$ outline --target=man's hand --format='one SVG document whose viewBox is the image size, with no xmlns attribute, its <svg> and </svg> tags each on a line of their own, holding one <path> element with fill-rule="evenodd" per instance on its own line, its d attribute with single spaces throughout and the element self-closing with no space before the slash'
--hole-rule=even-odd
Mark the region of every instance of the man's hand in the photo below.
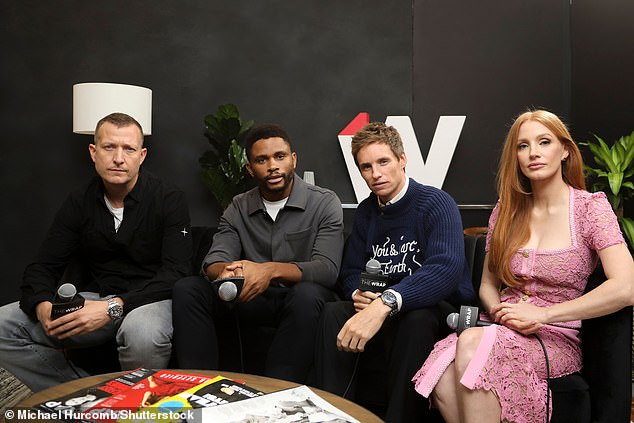
<svg viewBox="0 0 634 423">
<path fill-rule="evenodd" d="M 370 339 L 376 334 L 391 311 L 391 308 L 383 303 L 380 299 L 372 301 L 367 307 L 358 312 L 347 321 L 337 336 L 337 348 L 342 351 L 351 352 L 360 352 L 364 351 L 365 346 Z"/>
<path fill-rule="evenodd" d="M 53 305 L 49 302 L 41 302 L 36 307 L 36 312 L 38 319 L 42 325 L 46 334 L 51 337 L 62 340 L 72 336 L 76 336 L 95 331 L 110 322 L 110 318 L 107 314 L 107 309 L 108 305 L 107 301 L 94 301 L 86 300 L 83 308 L 60 317 L 54 320 L 50 320 L 50 312 Z"/>
<path fill-rule="evenodd" d="M 356 290 L 356 291 L 352 298 L 353 300 L 355 311 L 358 312 L 368 307 L 375 299 L 380 298 L 378 297 L 382 294 L 369 291 Z"/>
<path fill-rule="evenodd" d="M 50 329 L 50 325 L 51 319 L 50 319 L 52 307 L 52 303 L 49 301 L 44 301 L 37 304 L 35 309 L 37 318 L 43 327 L 44 331 L 47 336 L 51 336 L 49 331 Z"/>
<path fill-rule="evenodd" d="M 529 335 L 536 332 L 543 327 L 547 319 L 547 313 L 545 308 L 536 306 L 530 303 L 522 302 L 516 304 L 503 302 L 493 306 L 490 311 L 490 315 L 496 322 L 525 335 Z"/>
<path fill-rule="evenodd" d="M 243 276 L 243 266 L 242 262 L 238 261 L 236 262 L 232 262 L 226 265 L 218 275 L 216 279 L 220 279 L 232 277 L 239 277 Z"/>
<path fill-rule="evenodd" d="M 210 280 L 217 271 L 216 279 L 239 276 L 244 277 L 244 284 L 238 299 L 241 302 L 248 302 L 266 290 L 272 282 L 282 282 L 288 286 L 299 282 L 302 276 L 302 272 L 296 264 L 281 262 L 270 262 L 258 263 L 247 260 L 241 260 L 229 263 L 215 263 L 209 266 L 206 271 Z"/>
<path fill-rule="evenodd" d="M 244 284 L 241 292 L 238 298 L 239 302 L 246 302 L 250 301 L 258 295 L 264 292 L 269 286 L 274 276 L 272 263 L 257 263 L 246 260 L 232 263 L 225 267 L 226 271 L 235 272 L 237 276 L 244 276 Z"/>
</svg>

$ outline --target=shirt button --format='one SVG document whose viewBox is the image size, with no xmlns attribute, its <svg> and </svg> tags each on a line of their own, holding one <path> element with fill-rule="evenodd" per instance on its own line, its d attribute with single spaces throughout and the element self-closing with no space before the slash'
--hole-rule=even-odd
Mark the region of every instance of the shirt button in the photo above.
<svg viewBox="0 0 634 423">
<path fill-rule="evenodd" d="M 524 294 L 521 298 L 522 301 L 527 301 L 529 297 L 529 296 L 525 294 L 525 296 Z"/>
<path fill-rule="evenodd" d="M 522 254 L 524 258 L 528 258 L 529 256 L 529 252 L 526 250 L 524 250 Z"/>
</svg>

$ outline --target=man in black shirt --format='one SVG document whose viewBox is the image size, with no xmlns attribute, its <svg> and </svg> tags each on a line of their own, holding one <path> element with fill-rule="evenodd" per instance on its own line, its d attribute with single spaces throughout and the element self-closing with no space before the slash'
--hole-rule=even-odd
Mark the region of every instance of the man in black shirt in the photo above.
<svg viewBox="0 0 634 423">
<path fill-rule="evenodd" d="M 116 338 L 122 370 L 140 367 L 159 368 L 167 366 L 171 353 L 171 295 L 173 283 L 190 272 L 192 249 L 189 214 L 184 195 L 181 191 L 140 170 L 147 152 L 143 145 L 143 132 L 138 122 L 128 115 L 115 112 L 99 121 L 95 133 L 95 142 L 88 147 L 98 175 L 86 186 L 70 195 L 59 210 L 34 262 L 25 268 L 20 302 L 0 307 L 0 365 L 14 374 L 35 391 L 87 374 L 81 369 L 73 369 L 64 357 L 63 349 L 97 345 Z M 87 279 L 80 282 L 86 302 L 82 308 L 52 320 L 51 313 L 58 284 L 68 264 L 77 259 L 84 269 Z"/>
</svg>

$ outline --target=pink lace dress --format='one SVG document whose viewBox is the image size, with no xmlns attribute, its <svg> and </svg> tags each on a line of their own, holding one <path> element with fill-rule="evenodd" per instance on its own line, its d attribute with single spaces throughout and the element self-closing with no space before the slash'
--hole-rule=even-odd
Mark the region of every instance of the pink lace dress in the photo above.
<svg viewBox="0 0 634 423">
<path fill-rule="evenodd" d="M 525 301 L 540 306 L 547 306 L 573 299 L 582 295 L 589 277 L 597 263 L 597 251 L 624 241 L 616 218 L 604 193 L 591 193 L 570 188 L 569 218 L 571 234 L 571 246 L 563 249 L 546 251 L 520 250 L 511 258 L 512 271 L 527 278 L 526 284 L 520 288 L 505 287 L 501 292 L 501 301 L 514 303 Z M 493 325 L 484 328 L 484 335 L 460 382 L 469 389 L 493 390 L 500 401 L 502 419 L 517 423 L 545 422 L 547 389 L 545 357 L 541 346 L 535 337 L 522 335 L 504 326 Z M 548 352 L 551 378 L 558 378 L 581 370 L 581 355 L 579 334 L 580 320 L 543 327 L 538 333 Z M 416 391 L 428 398 L 443 373 L 455 358 L 456 333 L 436 343 L 433 351 L 413 379 Z M 496 222 L 498 209 L 496 205 L 489 222 L 489 235 Z M 488 236 L 487 251 L 490 240 Z"/>
</svg>

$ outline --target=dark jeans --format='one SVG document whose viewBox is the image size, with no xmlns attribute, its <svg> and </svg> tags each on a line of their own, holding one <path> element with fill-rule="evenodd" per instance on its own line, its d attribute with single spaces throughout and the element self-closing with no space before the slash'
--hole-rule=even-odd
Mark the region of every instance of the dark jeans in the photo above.
<svg viewBox="0 0 634 423">
<path fill-rule="evenodd" d="M 350 382 L 356 365 L 356 375 L 349 388 L 346 398 L 363 403 L 363 398 L 356 398 L 357 380 L 369 381 L 370 389 L 385 392 L 383 400 L 386 404 L 385 421 L 396 423 L 425 421 L 423 416 L 428 412 L 428 403 L 426 399 L 415 392 L 412 378 L 421 366 L 433 348 L 434 343 L 445 333 L 441 311 L 436 307 L 422 309 L 401 313 L 387 319 L 381 329 L 367 344 L 364 352 L 357 354 L 339 351 L 336 347 L 336 337 L 345 323 L 355 312 L 352 301 L 340 301 L 326 304 L 320 324 L 317 343 L 315 366 L 318 387 L 342 396 Z M 362 387 L 367 393 L 367 385 Z"/>
<path fill-rule="evenodd" d="M 267 376 L 301 383 L 305 383 L 313 364 L 316 334 L 321 311 L 325 303 L 336 299 L 334 292 L 322 286 L 309 282 L 301 282 L 289 288 L 271 286 L 263 293 L 247 303 L 226 303 L 219 299 L 212 289 L 210 283 L 202 277 L 195 276 L 182 279 L 176 283 L 173 295 L 173 318 L 174 332 L 173 345 L 179 367 L 190 369 L 218 369 L 219 361 L 217 325 L 229 325 L 230 331 L 235 327 L 235 318 L 239 318 L 240 326 L 272 326 L 277 327 L 274 338 L 266 359 L 265 372 Z"/>
</svg>

